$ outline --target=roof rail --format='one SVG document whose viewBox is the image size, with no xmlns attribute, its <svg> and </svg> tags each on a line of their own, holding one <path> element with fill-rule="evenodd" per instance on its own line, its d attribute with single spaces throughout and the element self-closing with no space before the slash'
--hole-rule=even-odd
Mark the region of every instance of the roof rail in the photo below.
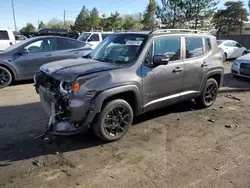
<svg viewBox="0 0 250 188">
<path fill-rule="evenodd" d="M 182 32 L 197 33 L 202 33 L 211 34 L 207 31 L 196 30 L 190 29 L 160 29 L 152 31 L 151 30 L 150 34 L 161 33 L 178 33 Z"/>
</svg>

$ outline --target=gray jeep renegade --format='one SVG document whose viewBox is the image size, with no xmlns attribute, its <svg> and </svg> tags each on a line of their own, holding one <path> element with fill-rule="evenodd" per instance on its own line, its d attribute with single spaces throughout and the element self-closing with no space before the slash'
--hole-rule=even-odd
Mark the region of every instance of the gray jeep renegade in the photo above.
<svg viewBox="0 0 250 188">
<path fill-rule="evenodd" d="M 187 100 L 195 99 L 197 105 L 201 107 L 209 107 L 215 102 L 218 89 L 222 82 L 224 70 L 222 64 L 222 57 L 217 45 L 215 37 L 207 33 L 198 31 L 188 30 L 158 30 L 151 32 L 143 32 L 119 33 L 111 35 L 104 40 L 86 57 L 78 59 L 71 59 L 54 62 L 44 65 L 40 68 L 40 72 L 34 76 L 36 92 L 39 93 L 42 105 L 50 118 L 47 128 L 47 132 L 58 135 L 69 135 L 79 133 L 88 128 L 92 128 L 96 134 L 105 141 L 113 141 L 121 138 L 127 133 L 133 121 L 134 117 L 143 113 Z"/>
</svg>

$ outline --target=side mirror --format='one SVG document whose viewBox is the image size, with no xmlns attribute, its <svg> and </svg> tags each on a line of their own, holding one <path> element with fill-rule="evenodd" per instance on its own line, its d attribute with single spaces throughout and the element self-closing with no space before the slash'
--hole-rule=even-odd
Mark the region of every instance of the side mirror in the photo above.
<svg viewBox="0 0 250 188">
<path fill-rule="evenodd" d="M 154 65 L 158 66 L 159 65 L 167 65 L 169 61 L 169 56 L 167 55 L 154 55 L 153 57 L 153 61 Z"/>
<path fill-rule="evenodd" d="M 30 52 L 26 49 L 25 48 L 21 49 L 17 52 L 17 54 L 22 55 L 26 55 Z"/>
<path fill-rule="evenodd" d="M 92 40 L 91 36 L 87 41 L 87 42 L 91 42 Z"/>
</svg>

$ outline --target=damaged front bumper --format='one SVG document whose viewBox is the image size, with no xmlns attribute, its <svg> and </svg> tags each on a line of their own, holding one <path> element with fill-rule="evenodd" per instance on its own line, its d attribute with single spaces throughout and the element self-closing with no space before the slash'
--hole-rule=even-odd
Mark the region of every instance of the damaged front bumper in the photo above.
<svg viewBox="0 0 250 188">
<path fill-rule="evenodd" d="M 52 90 L 44 86 L 35 84 L 36 90 L 40 97 L 41 103 L 46 113 L 49 117 L 49 121 L 47 127 L 47 132 L 51 134 L 58 135 L 70 135 L 77 134 L 83 132 L 89 128 L 91 123 L 93 120 L 95 115 L 92 108 L 92 97 L 87 97 L 83 95 L 77 95 L 73 93 L 65 95 L 63 95 L 60 93 Z"/>
</svg>

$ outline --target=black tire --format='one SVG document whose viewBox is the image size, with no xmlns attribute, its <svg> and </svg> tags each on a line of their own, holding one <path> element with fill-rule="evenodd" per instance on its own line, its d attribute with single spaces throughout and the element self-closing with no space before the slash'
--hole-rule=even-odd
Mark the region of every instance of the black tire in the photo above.
<svg viewBox="0 0 250 188">
<path fill-rule="evenodd" d="M 225 52 L 223 55 L 223 61 L 224 63 L 227 59 L 227 54 Z"/>
<path fill-rule="evenodd" d="M 242 56 L 247 54 L 247 51 L 244 51 L 242 54 Z"/>
<path fill-rule="evenodd" d="M 7 69 L 3 67 L 0 66 L 0 89 L 8 86 L 12 83 L 13 78 L 11 72 Z"/>
<path fill-rule="evenodd" d="M 201 108 L 207 108 L 213 105 L 213 104 L 216 100 L 217 95 L 218 91 L 218 84 L 216 80 L 212 78 L 209 78 L 206 82 L 206 83 L 200 95 L 200 96 L 195 99 L 196 104 Z M 210 91 L 211 90 L 213 91 Z"/>
<path fill-rule="evenodd" d="M 104 141 L 109 142 L 117 140 L 122 138 L 128 131 L 133 121 L 133 111 L 131 107 L 125 100 L 118 99 L 109 102 L 105 105 L 101 112 L 97 117 L 95 122 L 93 126 L 93 129 L 96 135 L 102 139 Z M 117 133 L 120 132 L 119 134 Z"/>
</svg>

